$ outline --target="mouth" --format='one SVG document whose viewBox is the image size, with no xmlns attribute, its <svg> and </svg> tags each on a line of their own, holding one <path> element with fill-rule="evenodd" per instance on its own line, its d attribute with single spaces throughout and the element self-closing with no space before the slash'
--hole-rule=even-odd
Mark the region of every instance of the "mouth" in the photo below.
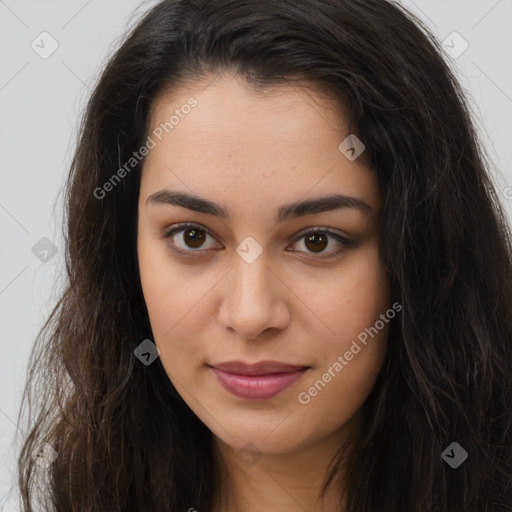
<svg viewBox="0 0 512 512">
<path fill-rule="evenodd" d="M 216 376 L 221 385 L 230 393 L 240 398 L 251 400 L 262 400 L 271 398 L 279 394 L 292 385 L 304 375 L 311 367 L 308 366 L 296 365 L 274 361 L 263 361 L 255 364 L 251 364 L 240 361 L 230 361 L 232 362 L 221 363 L 213 365 L 208 365 Z"/>
</svg>

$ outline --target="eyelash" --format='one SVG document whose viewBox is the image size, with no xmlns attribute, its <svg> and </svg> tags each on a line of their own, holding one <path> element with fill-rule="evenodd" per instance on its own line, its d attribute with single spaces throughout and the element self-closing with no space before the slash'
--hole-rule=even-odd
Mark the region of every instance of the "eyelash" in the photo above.
<svg viewBox="0 0 512 512">
<path fill-rule="evenodd" d="M 330 259 L 344 251 L 346 249 L 355 245 L 356 244 L 328 228 L 309 228 L 308 230 L 301 232 L 293 242 L 294 244 L 308 235 L 313 234 L 320 233 L 329 235 L 341 244 L 341 248 L 327 255 L 320 253 L 308 252 L 313 255 L 317 254 L 316 259 Z M 205 233 L 213 238 L 217 238 L 207 229 L 199 225 L 190 223 L 181 223 L 165 231 L 161 238 L 167 240 L 177 233 L 186 231 L 188 229 L 195 229 Z M 215 249 L 206 249 L 186 250 L 178 248 L 172 243 L 169 244 L 172 251 L 184 256 L 192 258 L 200 256 L 202 252 L 214 250 Z M 302 253 L 306 251 L 298 251 Z"/>
</svg>

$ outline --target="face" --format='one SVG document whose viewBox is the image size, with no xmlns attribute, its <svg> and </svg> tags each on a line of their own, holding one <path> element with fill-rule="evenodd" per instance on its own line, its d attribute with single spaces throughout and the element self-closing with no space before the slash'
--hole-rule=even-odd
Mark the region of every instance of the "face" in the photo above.
<svg viewBox="0 0 512 512">
<path fill-rule="evenodd" d="M 182 86 L 157 98 L 152 108 L 149 148 L 142 174 L 138 210 L 138 256 L 141 282 L 154 337 L 166 374 L 184 400 L 221 443 L 239 449 L 250 443 L 264 453 L 285 453 L 311 446 L 335 435 L 356 416 L 374 384 L 385 355 L 391 292 L 378 252 L 378 220 L 382 202 L 375 172 L 364 164 L 364 151 L 358 158 L 339 147 L 349 134 L 341 111 L 312 87 L 280 86 L 258 95 L 238 77 L 226 75 L 203 87 Z"/>
</svg>

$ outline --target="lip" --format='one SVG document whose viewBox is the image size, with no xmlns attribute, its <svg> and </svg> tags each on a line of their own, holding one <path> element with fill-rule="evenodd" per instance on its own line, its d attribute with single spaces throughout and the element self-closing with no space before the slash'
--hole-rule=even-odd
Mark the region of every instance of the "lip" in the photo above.
<svg viewBox="0 0 512 512">
<path fill-rule="evenodd" d="M 306 366 L 296 365 L 274 361 L 262 361 L 254 364 L 246 363 L 242 361 L 231 361 L 213 365 L 209 365 L 220 383 L 225 389 L 238 397 L 251 400 L 262 400 L 274 397 L 295 383 L 310 367 Z"/>
</svg>

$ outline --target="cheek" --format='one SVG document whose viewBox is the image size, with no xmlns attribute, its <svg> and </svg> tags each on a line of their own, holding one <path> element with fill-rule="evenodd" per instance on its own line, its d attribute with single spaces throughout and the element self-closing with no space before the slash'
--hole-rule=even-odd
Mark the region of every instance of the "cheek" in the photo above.
<svg viewBox="0 0 512 512">
<path fill-rule="evenodd" d="M 390 297 L 388 285 L 381 271 L 368 272 L 366 280 L 359 279 L 354 273 L 350 280 L 344 281 L 346 287 L 337 296 L 336 308 L 329 301 L 323 304 L 326 313 L 323 320 L 334 332 L 327 336 L 317 338 L 316 346 L 319 356 L 319 365 L 299 389 L 296 397 L 303 414 L 305 429 L 313 429 L 317 436 L 327 435 L 339 426 L 344 424 L 360 409 L 374 386 L 386 354 L 389 326 L 392 316 L 386 317 L 386 313 L 390 307 Z M 389 321 L 382 320 L 381 314 Z M 322 305 L 318 304 L 319 311 Z"/>
<path fill-rule="evenodd" d="M 177 281 L 178 274 L 170 272 L 169 264 L 167 265 L 160 249 L 150 242 L 140 238 L 139 237 L 138 248 L 139 272 L 144 298 L 153 330 L 153 334 L 158 337 L 172 327 L 169 311 L 174 311 L 176 293 L 170 293 L 172 289 L 174 292 L 179 284 Z"/>
<path fill-rule="evenodd" d="M 332 359 L 333 353 L 348 350 L 353 340 L 379 320 L 381 314 L 385 314 L 390 306 L 391 295 L 387 276 L 379 258 L 377 243 L 373 243 L 362 250 L 356 251 L 347 256 L 340 266 L 320 279 L 301 279 L 297 295 L 307 298 L 307 305 L 314 312 L 318 326 L 322 335 L 315 340 L 325 359 Z"/>
<path fill-rule="evenodd" d="M 302 387 L 298 398 L 303 407 L 316 417 L 322 417 L 327 420 L 321 428 L 327 432 L 336 425 L 344 423 L 361 407 L 373 387 L 386 353 L 389 322 L 394 315 L 385 316 L 390 307 L 391 294 L 385 271 L 380 261 L 376 244 L 346 262 L 344 269 L 335 276 L 329 286 L 330 294 L 316 295 L 317 302 L 314 306 L 319 311 L 325 311 L 322 319 L 330 328 L 330 335 L 319 339 L 317 345 L 322 361 L 311 377 Z M 387 321 L 382 320 L 382 314 Z"/>
<path fill-rule="evenodd" d="M 183 367 L 183 363 L 191 363 L 190 355 L 195 353 L 200 346 L 200 338 L 197 331 L 203 327 L 207 313 L 205 309 L 207 294 L 219 279 L 219 276 L 201 272 L 199 267 L 181 265 L 172 259 L 164 243 L 141 237 L 138 242 L 139 271 L 143 293 L 154 337 L 154 342 L 161 351 L 160 358 L 167 371 Z M 196 321 L 201 317 L 201 322 Z"/>
<path fill-rule="evenodd" d="M 153 240 L 143 228 L 139 233 L 138 242 L 138 258 L 140 279 L 144 297 L 154 336 L 158 342 L 173 325 L 176 321 L 174 317 L 178 303 L 176 290 L 180 285 L 180 274 L 173 270 L 172 262 L 163 249 L 161 241 Z"/>
</svg>

